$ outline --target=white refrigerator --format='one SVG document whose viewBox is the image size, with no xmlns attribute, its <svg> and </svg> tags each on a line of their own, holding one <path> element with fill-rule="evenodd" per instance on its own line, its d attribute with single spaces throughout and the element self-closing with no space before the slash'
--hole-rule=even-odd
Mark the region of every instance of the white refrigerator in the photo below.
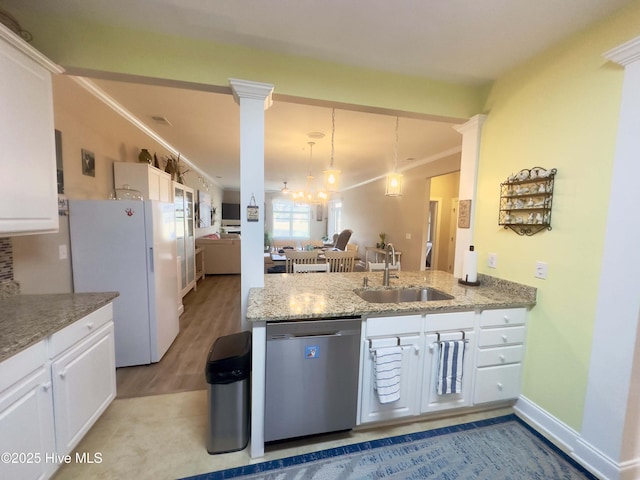
<svg viewBox="0 0 640 480">
<path fill-rule="evenodd" d="M 117 367 L 147 364 L 159 361 L 171 345 L 179 332 L 178 301 L 178 286 L 174 204 L 152 200 L 142 201 L 120 200 L 69 200 L 70 241 L 74 288 L 75 292 L 118 291 L 119 295 L 114 301 L 115 347 Z"/>
</svg>

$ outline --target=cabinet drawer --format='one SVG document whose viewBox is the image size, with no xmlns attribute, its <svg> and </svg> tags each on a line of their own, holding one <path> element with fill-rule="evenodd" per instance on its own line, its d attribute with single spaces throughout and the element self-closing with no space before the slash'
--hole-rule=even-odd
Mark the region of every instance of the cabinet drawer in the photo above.
<svg viewBox="0 0 640 480">
<path fill-rule="evenodd" d="M 479 347 L 494 346 L 523 343 L 525 336 L 525 327 L 518 327 L 500 328 L 481 330 L 478 345 Z"/>
<path fill-rule="evenodd" d="M 490 326 L 525 325 L 527 312 L 525 308 L 519 308 L 517 309 L 508 309 L 486 310 L 481 313 L 480 320 L 480 327 Z"/>
<path fill-rule="evenodd" d="M 426 332 L 434 332 L 452 330 L 470 329 L 474 327 L 475 316 L 475 312 L 471 311 L 466 312 L 443 313 L 439 314 L 426 314 Z"/>
<path fill-rule="evenodd" d="M 408 315 L 406 316 L 374 317 L 366 319 L 366 337 L 381 336 L 393 336 L 401 334 L 414 333 L 420 333 L 422 330 L 422 315 Z"/>
<path fill-rule="evenodd" d="M 518 398 L 520 388 L 520 382 L 521 364 L 512 364 L 510 365 L 481 368 L 477 369 L 474 396 L 474 404 L 484 403 Z"/>
<path fill-rule="evenodd" d="M 518 363 L 522 361 L 524 349 L 522 345 L 512 346 L 499 348 L 481 349 L 478 351 L 477 362 L 477 367 L 483 367 L 515 363 Z"/>
<path fill-rule="evenodd" d="M 113 319 L 112 304 L 110 303 L 104 306 L 52 335 L 50 339 L 49 350 L 49 357 L 53 358 L 97 330 L 108 322 Z"/>
</svg>

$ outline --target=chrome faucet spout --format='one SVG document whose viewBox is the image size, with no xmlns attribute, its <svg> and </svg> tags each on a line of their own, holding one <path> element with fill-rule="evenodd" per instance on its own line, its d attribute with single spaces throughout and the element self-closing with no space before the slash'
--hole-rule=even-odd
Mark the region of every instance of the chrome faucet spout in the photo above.
<svg viewBox="0 0 640 480">
<path fill-rule="evenodd" d="M 389 286 L 389 277 L 390 279 L 389 270 L 389 255 L 391 252 L 391 257 L 392 265 L 395 265 L 395 249 L 392 243 L 388 243 L 385 249 L 385 266 L 383 274 L 383 286 Z"/>
</svg>

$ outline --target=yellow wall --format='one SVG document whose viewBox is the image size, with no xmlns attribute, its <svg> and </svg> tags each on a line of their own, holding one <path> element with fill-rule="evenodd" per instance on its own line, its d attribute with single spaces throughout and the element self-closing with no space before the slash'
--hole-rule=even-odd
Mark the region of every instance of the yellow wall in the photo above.
<svg viewBox="0 0 640 480">
<path fill-rule="evenodd" d="M 25 11 L 16 10 L 11 13 L 34 35 L 33 45 L 54 61 L 67 68 L 86 69 L 192 82 L 228 88 L 230 77 L 275 84 L 274 94 L 309 99 L 383 108 L 465 120 L 480 110 L 487 88 L 461 86 L 422 78 L 388 73 L 245 48 L 163 35 L 153 28 L 153 24 L 144 25 L 138 30 L 110 27 L 69 17 L 61 18 L 52 16 L 32 15 Z"/>
<path fill-rule="evenodd" d="M 430 196 L 432 200 L 436 198 L 439 200 L 439 228 L 436 229 L 436 237 L 434 245 L 432 268 L 453 273 L 453 259 L 455 255 L 455 243 L 448 240 L 453 236 L 455 241 L 456 229 L 451 227 L 456 223 L 452 216 L 452 212 L 453 200 L 458 198 L 458 194 L 460 179 L 460 171 L 435 177 L 431 179 Z"/>
<path fill-rule="evenodd" d="M 481 272 L 538 287 L 538 304 L 531 312 L 527 345 L 523 393 L 535 403 L 575 429 L 580 430 L 583 411 L 604 235 L 623 71 L 620 67 L 607 63 L 602 53 L 640 34 L 640 3 L 635 3 L 625 11 L 560 44 L 508 74 L 495 83 L 487 103 L 489 114 L 482 133 L 475 242 L 479 255 Z M 536 166 L 557 169 L 552 218 L 552 229 L 530 237 L 522 237 L 497 225 L 500 184 L 512 173 Z M 533 277 L 536 260 L 548 262 L 548 280 L 538 280 Z M 494 270 L 486 266 L 488 252 L 498 253 L 498 268 Z"/>
</svg>

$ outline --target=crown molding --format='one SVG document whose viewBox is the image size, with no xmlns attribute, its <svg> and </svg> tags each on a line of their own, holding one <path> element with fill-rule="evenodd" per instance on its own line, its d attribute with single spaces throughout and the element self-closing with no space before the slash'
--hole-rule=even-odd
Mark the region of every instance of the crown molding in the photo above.
<svg viewBox="0 0 640 480">
<path fill-rule="evenodd" d="M 36 49 L 30 45 L 23 39 L 3 24 L 0 24 L 0 37 L 9 44 L 46 69 L 53 73 L 58 74 L 64 73 L 64 69 L 60 66 L 53 62 Z"/>
</svg>

